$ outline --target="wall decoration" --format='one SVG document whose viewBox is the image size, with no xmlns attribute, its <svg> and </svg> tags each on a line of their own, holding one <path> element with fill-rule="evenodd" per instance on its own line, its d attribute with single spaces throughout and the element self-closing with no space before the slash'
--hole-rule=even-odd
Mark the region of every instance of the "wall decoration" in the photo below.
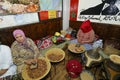
<svg viewBox="0 0 120 80">
<path fill-rule="evenodd" d="M 15 25 L 16 25 L 13 15 L 9 16 L 0 16 L 0 28 L 4 28 L 9 26 L 10 27 L 14 26 Z"/>
<path fill-rule="evenodd" d="M 41 8 L 39 13 L 38 11 L 39 17 L 40 20 L 44 20 L 56 18 L 62 17 L 62 0 L 40 0 L 40 8 Z"/>
<path fill-rule="evenodd" d="M 119 17 L 120 13 L 116 7 L 117 5 L 117 8 L 120 8 L 120 0 L 91 0 L 83 1 L 85 0 L 80 0 L 78 8 L 78 13 L 77 20 L 80 21 L 78 20 L 83 21 L 89 19 L 93 22 L 104 23 L 109 24 L 113 24 L 120 25 L 120 15 Z M 85 6 L 86 4 L 86 8 Z"/>
<path fill-rule="evenodd" d="M 62 10 L 62 0 L 40 0 L 40 4 L 41 10 Z"/>
<path fill-rule="evenodd" d="M 0 15 L 5 15 L 14 14 L 18 14 L 27 13 L 36 12 L 40 10 L 39 4 L 39 0 L 0 0 Z"/>
<path fill-rule="evenodd" d="M 48 11 L 41 11 L 37 14 L 39 15 L 39 20 L 47 20 L 48 18 Z"/>
<path fill-rule="evenodd" d="M 76 20 L 77 18 L 78 6 L 78 1 L 80 0 L 71 0 L 70 3 L 70 20 Z"/>
<path fill-rule="evenodd" d="M 120 8 L 120 0 L 79 0 L 78 4 L 74 4 L 72 1 L 71 5 L 73 6 L 70 6 L 70 12 L 71 10 L 73 7 L 74 6 L 78 6 L 77 15 L 76 19 L 78 22 L 79 21 L 83 21 L 89 19 L 93 22 L 104 23 L 109 24 L 113 24 L 120 25 L 120 10 L 119 12 Z M 71 12 L 69 13 L 73 15 L 71 16 L 70 14 L 70 21 L 71 20 L 75 20 L 75 19 L 71 18 L 72 17 L 74 17 L 73 13 L 75 14 L 75 10 L 74 12 Z"/>
<path fill-rule="evenodd" d="M 50 19 L 56 18 L 57 14 L 57 11 L 55 10 L 49 10 L 48 13 L 49 20 Z"/>
<path fill-rule="evenodd" d="M 0 0 L 0 28 L 10 27 L 15 26 L 27 24 L 36 23 L 42 20 L 44 20 L 56 18 L 62 17 L 62 0 Z"/>
<path fill-rule="evenodd" d="M 0 16 L 0 28 L 11 27 L 21 25 L 28 24 L 35 23 L 39 22 L 38 14 L 36 13 L 30 13 L 28 14 L 24 14 L 10 15 L 4 16 Z"/>
<path fill-rule="evenodd" d="M 39 18 L 39 20 L 46 20 L 51 19 L 58 18 L 62 16 L 62 11 L 50 10 L 45 10 L 38 12 Z"/>
<path fill-rule="evenodd" d="M 20 24 L 24 25 L 22 24 L 28 24 L 35 23 L 39 22 L 38 14 L 36 13 L 31 13 L 27 14 L 22 14 L 14 15 L 14 17 L 16 25 L 22 25 Z"/>
</svg>

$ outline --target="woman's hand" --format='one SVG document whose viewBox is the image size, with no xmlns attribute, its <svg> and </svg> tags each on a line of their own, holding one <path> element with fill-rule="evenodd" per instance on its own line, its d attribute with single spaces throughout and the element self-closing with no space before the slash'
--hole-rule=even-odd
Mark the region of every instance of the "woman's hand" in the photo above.
<svg viewBox="0 0 120 80">
<path fill-rule="evenodd" d="M 83 44 L 86 42 L 84 41 L 79 42 L 82 44 Z"/>
<path fill-rule="evenodd" d="M 1 69 L 0 72 L 0 76 L 1 76 L 6 73 L 8 69 Z"/>
<path fill-rule="evenodd" d="M 23 62 L 26 64 L 31 65 L 32 63 L 32 59 L 28 59 Z"/>
<path fill-rule="evenodd" d="M 78 43 L 83 44 L 85 44 L 83 43 L 85 42 L 80 39 L 78 39 Z"/>
<path fill-rule="evenodd" d="M 33 63 L 37 63 L 38 59 L 39 58 L 34 58 L 33 61 Z"/>
<path fill-rule="evenodd" d="M 28 59 L 24 61 L 24 63 L 29 65 L 37 63 L 37 59 Z"/>
</svg>

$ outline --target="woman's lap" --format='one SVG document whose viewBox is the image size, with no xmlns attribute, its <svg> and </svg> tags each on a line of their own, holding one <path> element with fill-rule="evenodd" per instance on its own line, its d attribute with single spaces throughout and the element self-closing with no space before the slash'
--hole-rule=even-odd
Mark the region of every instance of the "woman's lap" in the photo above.
<svg viewBox="0 0 120 80">
<path fill-rule="evenodd" d="M 82 44 L 85 48 L 87 50 L 91 50 L 93 48 L 92 45 L 93 44 Z M 71 40 L 70 43 L 74 43 L 77 44 L 78 43 L 77 39 L 73 39 L 75 40 Z"/>
</svg>

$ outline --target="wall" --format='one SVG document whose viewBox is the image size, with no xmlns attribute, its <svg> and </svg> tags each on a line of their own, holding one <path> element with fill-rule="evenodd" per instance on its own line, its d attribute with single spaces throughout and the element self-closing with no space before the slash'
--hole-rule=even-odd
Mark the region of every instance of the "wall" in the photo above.
<svg viewBox="0 0 120 80">
<path fill-rule="evenodd" d="M 69 21 L 70 9 L 70 0 L 63 0 L 63 30 L 66 30 L 69 26 Z"/>
<path fill-rule="evenodd" d="M 38 23 L 31 24 L 19 26 L 14 27 L 4 28 L 0 29 L 0 37 L 2 38 L 1 42 L 4 44 L 9 45 L 7 46 L 11 46 L 12 42 L 15 40 L 12 34 L 13 30 L 17 29 L 18 28 L 22 29 L 25 33 L 27 37 L 29 37 L 34 40 L 39 39 L 46 36 L 51 35 L 55 35 L 53 34 L 57 31 L 60 31 L 62 28 L 62 18 L 56 18 L 58 19 L 54 19 L 42 21 Z"/>
</svg>

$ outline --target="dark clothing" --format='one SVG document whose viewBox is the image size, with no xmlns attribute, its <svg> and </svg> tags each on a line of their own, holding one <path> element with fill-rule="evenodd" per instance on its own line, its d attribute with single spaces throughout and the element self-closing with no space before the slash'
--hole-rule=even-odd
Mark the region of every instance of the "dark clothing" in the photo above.
<svg viewBox="0 0 120 80">
<path fill-rule="evenodd" d="M 103 10 L 102 10 L 105 4 L 104 2 L 94 7 L 89 8 L 81 12 L 80 15 L 101 15 L 99 14 L 104 15 L 116 15 L 119 11 L 119 10 L 114 4 L 110 4 L 110 6 L 109 6 Z M 119 14 L 118 13 L 118 15 L 119 15 Z"/>
<path fill-rule="evenodd" d="M 94 7 L 88 8 L 88 9 L 81 12 L 80 15 L 100 15 L 101 12 L 105 3 L 102 3 Z"/>
<path fill-rule="evenodd" d="M 102 14 L 105 15 L 116 15 L 119 11 L 119 10 L 115 5 L 111 5 L 109 6 L 102 11 Z"/>
</svg>

